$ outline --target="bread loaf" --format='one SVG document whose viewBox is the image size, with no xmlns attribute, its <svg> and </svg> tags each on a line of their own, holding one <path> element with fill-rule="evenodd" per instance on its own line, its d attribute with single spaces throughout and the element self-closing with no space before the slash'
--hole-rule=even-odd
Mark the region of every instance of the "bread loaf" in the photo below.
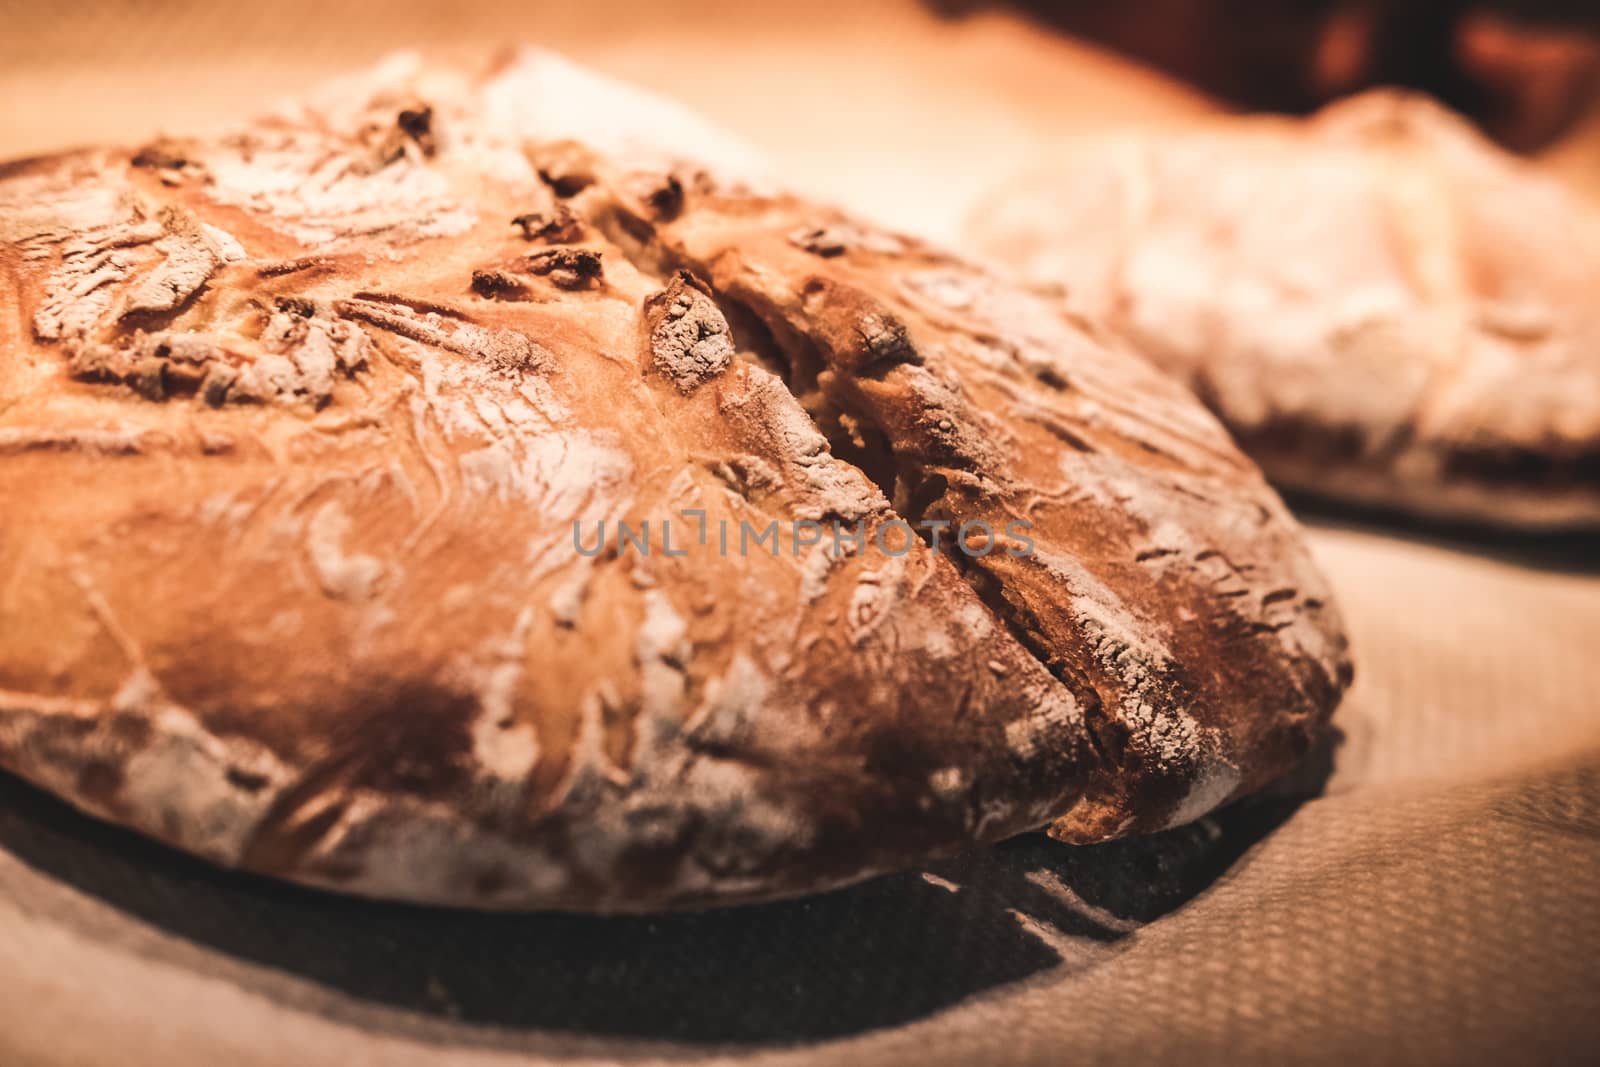
<svg viewBox="0 0 1600 1067">
<path fill-rule="evenodd" d="M 1182 822 L 1262 785 L 1307 749 L 1350 679 L 1340 621 L 1290 516 L 1213 419 L 1179 386 L 1038 297 L 957 259 L 778 190 L 746 150 L 673 107 L 530 51 L 472 76 L 396 62 L 222 136 L 23 160 L 0 169 L 0 259 L 8 305 L 0 336 L 0 764 L 93 812 L 224 864 L 346 892 L 476 907 L 638 910 L 765 898 L 830 887 L 966 845 L 1049 825 L 1064 840 L 1093 841 Z"/>
<path fill-rule="evenodd" d="M 1253 119 L 1186 135 L 1130 136 L 1084 146 L 1076 165 L 1019 180 L 991 197 L 971 219 L 970 238 L 987 253 L 1034 279 L 1065 284 L 1071 304 L 1187 381 L 1224 421 L 1243 447 L 1282 486 L 1330 498 L 1440 518 L 1536 529 L 1600 526 L 1600 250 L 1600 221 L 1583 198 L 1494 147 L 1464 121 L 1421 97 L 1376 91 L 1330 107 L 1310 120 Z"/>
</svg>

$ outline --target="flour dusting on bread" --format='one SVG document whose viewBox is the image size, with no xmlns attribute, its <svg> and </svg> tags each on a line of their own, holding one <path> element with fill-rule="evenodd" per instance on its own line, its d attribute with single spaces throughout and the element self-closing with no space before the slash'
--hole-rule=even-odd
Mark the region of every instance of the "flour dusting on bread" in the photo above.
<svg viewBox="0 0 1600 1067">
<path fill-rule="evenodd" d="M 648 910 L 782 896 L 825 888 L 1031 828 L 1086 842 L 1185 820 L 1273 779 L 1311 744 L 1350 678 L 1339 617 L 1283 506 L 1192 397 L 1038 292 L 1013 286 L 954 256 L 782 191 L 750 151 L 679 107 L 527 51 L 477 73 L 429 69 L 404 56 L 220 136 L 74 153 L 0 168 L 0 273 L 20 312 L 18 342 L 0 350 L 0 590 L 0 763 L 89 811 L 227 864 L 345 892 L 483 907 Z"/>
</svg>

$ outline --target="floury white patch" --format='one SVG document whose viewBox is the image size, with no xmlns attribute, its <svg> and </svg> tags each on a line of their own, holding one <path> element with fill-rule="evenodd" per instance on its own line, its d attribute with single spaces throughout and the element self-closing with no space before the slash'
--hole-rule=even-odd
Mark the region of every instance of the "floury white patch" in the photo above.
<svg viewBox="0 0 1600 1067">
<path fill-rule="evenodd" d="M 804 518 L 784 523 L 773 519 L 763 527 L 741 519 L 736 524 L 724 519 L 709 524 L 705 509 L 683 509 L 672 519 L 615 520 L 573 521 L 572 546 L 579 555 L 588 558 L 599 556 L 609 545 L 619 557 L 631 551 L 642 556 L 684 557 L 696 549 L 707 549 L 721 556 L 748 556 L 765 552 L 775 557 L 786 551 L 797 558 L 805 549 L 830 542 L 833 555 L 844 553 L 848 545 L 860 554 L 871 547 L 890 557 L 905 557 L 918 542 L 940 553 L 953 544 L 962 555 L 981 559 L 999 550 L 1012 557 L 1031 557 L 1035 546 L 1028 534 L 1033 524 L 1023 520 L 1012 520 L 999 535 L 989 522 L 972 520 L 958 524 L 942 519 L 921 519 L 913 523 L 897 517 L 878 524 L 873 531 L 863 522 L 846 523 L 836 519 L 827 524 Z"/>
</svg>

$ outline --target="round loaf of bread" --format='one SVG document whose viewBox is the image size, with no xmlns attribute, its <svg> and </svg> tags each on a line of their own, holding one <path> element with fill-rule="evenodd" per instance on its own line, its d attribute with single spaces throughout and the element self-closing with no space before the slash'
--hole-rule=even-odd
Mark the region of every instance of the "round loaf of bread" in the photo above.
<svg viewBox="0 0 1600 1067">
<path fill-rule="evenodd" d="M 1036 281 L 1064 284 L 1070 304 L 1190 384 L 1278 485 L 1328 498 L 1451 520 L 1536 529 L 1600 527 L 1600 263 L 1600 216 L 1580 195 L 1489 143 L 1464 120 L 1422 97 L 1380 90 L 1336 104 L 1311 119 L 1251 119 L 1184 135 L 1125 136 L 1083 145 L 1074 165 L 1019 180 L 996 193 L 970 220 L 973 244 Z"/>
<path fill-rule="evenodd" d="M 1091 841 L 1180 823 L 1264 784 L 1307 749 L 1350 679 L 1340 620 L 1287 512 L 1214 420 L 1179 386 L 1039 298 L 952 257 L 774 189 L 742 148 L 678 109 L 530 51 L 475 76 L 394 63 L 223 136 L 22 161 L 0 168 L 0 266 L 8 295 L 0 343 L 0 764 L 92 812 L 223 864 L 353 893 L 478 907 L 640 910 L 772 897 L 827 887 L 1045 825 L 1066 841 Z"/>
</svg>

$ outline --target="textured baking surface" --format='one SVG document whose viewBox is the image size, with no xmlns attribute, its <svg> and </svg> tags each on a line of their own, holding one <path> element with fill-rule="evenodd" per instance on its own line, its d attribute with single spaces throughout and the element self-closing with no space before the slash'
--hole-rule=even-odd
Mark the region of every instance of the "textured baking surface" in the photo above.
<svg viewBox="0 0 1600 1067">
<path fill-rule="evenodd" d="M 1461 120 L 1423 98 L 1378 91 L 1331 106 L 1308 121 L 1246 120 L 1226 129 L 1175 136 L 1138 135 L 1085 146 L 1072 164 L 1004 186 L 972 217 L 972 240 L 1029 277 L 1065 284 L 1074 306 L 1128 338 L 1194 387 L 1278 484 L 1328 497 L 1448 518 L 1536 528 L 1600 526 L 1600 316 L 1600 212 L 1557 179 L 1503 153 Z"/>
<path fill-rule="evenodd" d="M 0 763 L 91 810 L 227 864 L 377 896 L 511 907 L 632 908 L 775 895 L 839 884 L 969 840 L 992 840 L 1051 822 L 1063 839 L 1092 841 L 1186 822 L 1278 775 L 1305 752 L 1350 677 L 1337 615 L 1284 507 L 1193 398 L 1131 353 L 1106 345 L 1043 299 L 951 257 L 764 186 L 754 155 L 675 106 L 592 76 L 547 53 L 525 52 L 472 76 L 425 70 L 403 57 L 230 134 L 21 161 L 0 172 L 3 260 L 18 300 L 5 329 L 0 488 L 17 509 L 4 530 L 7 617 L 0 635 Z M 655 554 L 620 547 L 621 522 L 656 535 Z M 581 555 L 577 544 L 603 523 L 612 526 L 611 551 Z M 942 552 L 911 536 L 924 523 L 942 524 Z M 862 546 L 823 530 L 859 530 Z"/>
</svg>

